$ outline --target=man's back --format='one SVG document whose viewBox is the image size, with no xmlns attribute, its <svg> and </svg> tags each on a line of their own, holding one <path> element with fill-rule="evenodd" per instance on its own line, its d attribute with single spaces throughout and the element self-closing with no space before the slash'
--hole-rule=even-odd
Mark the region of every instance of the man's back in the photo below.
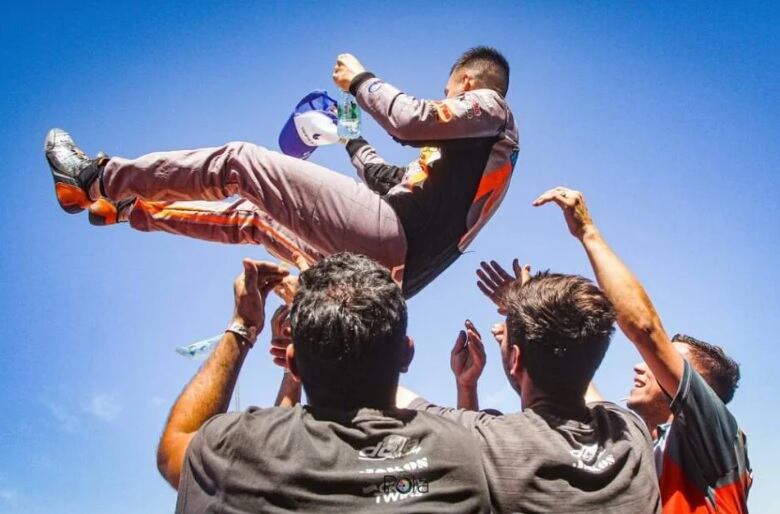
<svg viewBox="0 0 780 514">
<path fill-rule="evenodd" d="M 589 405 L 589 419 L 580 421 L 559 417 L 544 407 L 525 410 L 521 413 L 499 416 L 483 413 L 437 407 L 417 399 L 410 407 L 440 415 L 469 427 L 481 441 L 485 470 L 488 480 L 494 509 L 499 512 L 604 512 L 645 513 L 660 512 L 660 500 L 654 467 L 650 436 L 642 422 L 635 415 L 608 402 Z"/>
<path fill-rule="evenodd" d="M 489 501 L 485 477 L 480 464 L 478 451 L 465 429 L 433 415 L 408 410 L 382 411 L 363 409 L 356 412 L 342 412 L 299 405 L 293 408 L 251 409 L 243 413 L 232 413 L 214 417 L 199 431 L 189 447 L 179 489 L 177 512 L 209 512 L 229 506 L 230 512 L 378 512 L 489 512 Z"/>
</svg>

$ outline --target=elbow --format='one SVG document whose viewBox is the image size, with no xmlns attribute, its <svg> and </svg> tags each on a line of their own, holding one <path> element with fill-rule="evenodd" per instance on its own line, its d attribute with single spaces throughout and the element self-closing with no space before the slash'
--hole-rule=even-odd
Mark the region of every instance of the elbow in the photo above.
<svg viewBox="0 0 780 514">
<path fill-rule="evenodd" d="M 162 477 L 175 489 L 178 489 L 180 474 L 180 470 L 175 470 L 169 453 L 165 447 L 165 439 L 163 438 L 160 443 L 157 453 L 157 468 Z"/>
<path fill-rule="evenodd" d="M 413 128 L 412 128 L 407 124 L 402 124 L 397 120 L 390 120 L 390 122 L 385 128 L 385 129 L 389 135 L 398 141 L 402 142 L 412 140 L 411 136 L 414 132 Z"/>
<path fill-rule="evenodd" d="M 656 339 L 658 333 L 664 329 L 661 326 L 660 321 L 656 316 L 650 313 L 643 314 L 631 317 L 622 321 L 621 325 L 627 335 L 635 344 L 644 346 L 649 345 Z"/>
</svg>

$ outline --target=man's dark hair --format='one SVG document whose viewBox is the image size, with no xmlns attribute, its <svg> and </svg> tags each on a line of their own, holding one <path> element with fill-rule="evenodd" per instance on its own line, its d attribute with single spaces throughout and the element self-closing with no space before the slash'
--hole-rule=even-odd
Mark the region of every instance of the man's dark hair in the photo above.
<svg viewBox="0 0 780 514">
<path fill-rule="evenodd" d="M 687 344 L 693 359 L 691 364 L 725 404 L 729 403 L 733 398 L 740 379 L 740 369 L 738 364 L 724 352 L 722 348 L 684 334 L 676 334 L 671 341 Z"/>
<path fill-rule="evenodd" d="M 523 285 L 518 280 L 509 288 L 506 298 L 509 342 L 519 346 L 524 369 L 528 372 L 535 386 L 549 394 L 564 396 L 579 396 L 584 394 L 607 350 L 614 329 L 615 313 L 611 303 L 600 289 L 589 280 L 580 276 L 540 272 Z"/>
<path fill-rule="evenodd" d="M 300 275 L 298 289 L 292 305 L 290 318 L 298 370 L 308 397 L 328 398 L 327 402 L 342 405 L 358 405 L 397 385 L 406 338 L 407 308 L 400 288 L 392 279 L 388 270 L 367 257 L 348 253 L 339 253 L 325 258 Z"/>
<path fill-rule="evenodd" d="M 507 60 L 496 48 L 485 46 L 477 46 L 466 51 L 455 62 L 450 71 L 451 76 L 456 70 L 467 69 L 472 71 L 475 80 L 486 88 L 496 90 L 502 97 L 506 96 L 508 89 L 510 68 Z"/>
</svg>

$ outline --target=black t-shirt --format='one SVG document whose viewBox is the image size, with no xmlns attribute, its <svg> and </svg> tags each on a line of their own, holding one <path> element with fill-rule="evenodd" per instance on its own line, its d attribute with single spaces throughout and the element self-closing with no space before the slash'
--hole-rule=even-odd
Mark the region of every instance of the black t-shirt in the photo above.
<svg viewBox="0 0 780 514">
<path fill-rule="evenodd" d="M 490 512 L 486 480 L 479 458 L 479 451 L 466 429 L 432 414 L 408 410 L 379 411 L 370 409 L 342 412 L 299 405 L 293 408 L 250 409 L 242 413 L 230 413 L 216 416 L 201 427 L 188 448 L 179 486 L 177 513 L 223 512 L 227 513 L 286 512 L 364 512 L 477 513 Z"/>
<path fill-rule="evenodd" d="M 587 420 L 573 420 L 557 415 L 549 408 L 526 409 L 519 413 L 499 416 L 486 413 L 438 407 L 418 398 L 409 407 L 444 417 L 469 428 L 479 441 L 493 505 L 496 512 L 602 512 L 632 514 L 660 512 L 660 499 L 653 458 L 651 438 L 644 423 L 634 414 L 609 402 L 589 403 Z"/>
</svg>

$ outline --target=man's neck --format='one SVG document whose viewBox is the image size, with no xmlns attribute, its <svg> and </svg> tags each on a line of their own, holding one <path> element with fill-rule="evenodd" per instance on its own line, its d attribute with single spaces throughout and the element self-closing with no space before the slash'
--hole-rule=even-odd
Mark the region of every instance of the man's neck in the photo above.
<svg viewBox="0 0 780 514">
<path fill-rule="evenodd" d="M 307 390 L 308 404 L 313 407 L 347 412 L 354 411 L 365 408 L 380 410 L 388 410 L 395 407 L 395 394 L 389 395 L 378 395 L 370 397 L 361 396 L 350 399 L 340 395 L 316 394 L 310 395 Z"/>
<path fill-rule="evenodd" d="M 528 393 L 524 390 L 521 394 L 522 410 L 528 409 L 537 410 L 542 408 L 550 411 L 558 416 L 571 419 L 579 419 L 584 418 L 587 414 L 587 409 L 584 397 L 583 395 L 553 396 L 529 387 Z"/>
<path fill-rule="evenodd" d="M 645 422 L 651 434 L 653 441 L 657 440 L 660 436 L 659 427 L 665 424 L 672 423 L 675 417 L 671 414 L 665 419 L 658 419 L 651 421 L 646 420 L 648 419 L 643 419 Z"/>
</svg>

